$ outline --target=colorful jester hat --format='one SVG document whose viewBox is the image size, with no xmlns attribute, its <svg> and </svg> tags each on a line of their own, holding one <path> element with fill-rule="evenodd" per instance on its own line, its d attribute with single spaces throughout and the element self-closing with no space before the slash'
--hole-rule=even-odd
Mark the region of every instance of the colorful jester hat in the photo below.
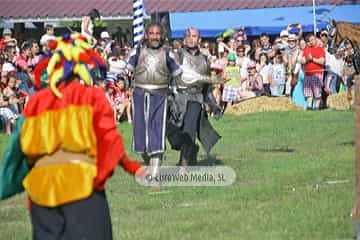
<svg viewBox="0 0 360 240">
<path fill-rule="evenodd" d="M 40 89 L 41 85 L 41 75 L 45 70 L 48 76 L 48 81 L 51 89 L 58 98 L 63 96 L 57 88 L 57 84 L 69 78 L 73 74 L 77 75 L 84 81 L 86 85 L 92 85 L 92 81 L 91 70 L 97 68 L 104 71 L 107 67 L 106 62 L 92 49 L 90 44 L 87 43 L 86 37 L 81 35 L 78 32 L 71 35 L 67 34 L 62 37 L 59 37 L 48 43 L 48 47 L 51 51 L 51 53 L 45 56 L 36 66 L 34 71 L 35 81 L 35 86 Z"/>
</svg>

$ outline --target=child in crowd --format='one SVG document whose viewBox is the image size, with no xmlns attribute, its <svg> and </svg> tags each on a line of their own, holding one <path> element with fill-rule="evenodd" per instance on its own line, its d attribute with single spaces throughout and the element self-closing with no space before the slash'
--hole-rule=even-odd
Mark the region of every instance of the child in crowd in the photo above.
<svg viewBox="0 0 360 240">
<path fill-rule="evenodd" d="M 284 94 L 286 78 L 286 71 L 285 66 L 283 62 L 283 56 L 281 52 L 277 52 L 274 58 L 274 63 L 270 69 L 269 79 L 271 94 L 273 96 L 283 96 Z"/>
<path fill-rule="evenodd" d="M 239 96 L 241 89 L 241 84 L 240 67 L 236 65 L 236 54 L 234 53 L 229 53 L 227 57 L 228 63 L 223 73 L 223 78 L 224 78 L 226 82 L 224 86 L 222 97 L 223 107 L 223 111 L 225 111 L 228 103 L 232 104 L 238 102 L 239 100 Z"/>
<path fill-rule="evenodd" d="M 271 67 L 271 63 L 269 63 L 268 57 L 266 53 L 261 53 L 259 56 L 259 61 L 256 65 L 257 72 L 262 76 L 264 92 L 266 96 L 270 96 L 271 94 L 270 88 L 269 75 Z"/>
<path fill-rule="evenodd" d="M 116 84 L 116 90 L 114 100 L 114 104 L 116 105 L 117 113 L 116 120 L 120 121 L 122 118 L 125 111 L 126 113 L 127 119 L 129 123 L 132 123 L 131 110 L 130 92 L 126 90 L 125 78 L 120 77 Z"/>
<path fill-rule="evenodd" d="M 4 98 L 8 99 L 8 103 L 9 103 L 8 107 L 16 114 L 18 115 L 20 112 L 19 108 L 20 100 L 17 96 L 16 87 L 16 78 L 14 74 L 9 74 L 8 78 L 8 82 L 7 85 L 3 91 L 3 94 Z"/>
<path fill-rule="evenodd" d="M 258 73 L 256 69 L 256 64 L 254 61 L 250 61 L 247 65 L 248 75 L 245 80 L 244 82 L 243 80 L 242 87 L 243 91 L 241 91 L 240 95 L 241 99 L 245 99 L 253 97 L 260 96 L 264 94 L 264 90 L 263 85 L 261 74 Z"/>
</svg>

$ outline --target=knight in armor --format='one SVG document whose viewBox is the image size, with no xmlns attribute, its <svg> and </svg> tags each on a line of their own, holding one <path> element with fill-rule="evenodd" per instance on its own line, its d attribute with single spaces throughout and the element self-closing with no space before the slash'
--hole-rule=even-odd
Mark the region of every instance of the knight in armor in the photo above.
<svg viewBox="0 0 360 240">
<path fill-rule="evenodd" d="M 151 166 L 153 177 L 157 174 L 165 149 L 165 132 L 167 113 L 167 97 L 171 79 L 175 78 L 181 74 L 181 69 L 176 63 L 172 52 L 164 46 L 163 33 L 162 26 L 158 23 L 150 23 L 146 29 L 145 34 L 145 41 L 131 52 L 128 61 L 127 68 L 134 73 L 134 80 L 132 84 L 134 88 L 132 99 L 133 120 L 133 150 L 138 153 L 141 153 L 145 164 Z"/>
<path fill-rule="evenodd" d="M 173 149 L 180 150 L 180 157 L 178 165 L 182 166 L 197 165 L 197 155 L 199 147 L 196 143 L 196 136 L 198 139 L 208 154 L 220 137 L 216 131 L 212 127 L 208 120 L 205 104 L 209 107 L 216 117 L 221 117 L 221 108 L 216 105 L 216 101 L 212 94 L 212 83 L 215 83 L 213 78 L 211 78 L 211 72 L 210 63 L 205 55 L 200 52 L 199 45 L 201 40 L 199 30 L 190 28 L 185 31 L 184 47 L 176 53 L 176 58 L 181 67 L 183 73 L 180 78 L 175 79 L 175 90 L 169 97 L 169 115 L 167 131 L 167 137 Z"/>
</svg>

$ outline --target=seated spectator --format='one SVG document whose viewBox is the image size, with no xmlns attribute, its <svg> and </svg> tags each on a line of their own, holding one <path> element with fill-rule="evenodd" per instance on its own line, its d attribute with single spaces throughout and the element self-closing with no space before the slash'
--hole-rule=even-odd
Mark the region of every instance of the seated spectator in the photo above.
<svg viewBox="0 0 360 240">
<path fill-rule="evenodd" d="M 111 105 L 114 112 L 114 116 L 115 122 L 117 119 L 117 109 L 114 101 L 115 91 L 115 87 L 116 87 L 113 81 L 106 81 L 105 93 L 106 97 Z"/>
<path fill-rule="evenodd" d="M 123 49 L 118 48 L 114 48 L 112 52 L 112 56 L 108 58 L 109 68 L 109 72 L 111 72 L 117 75 L 122 74 L 126 75 L 126 66 L 127 64 L 125 60 L 125 50 Z"/>
<path fill-rule="evenodd" d="M 283 62 L 283 56 L 281 52 L 277 52 L 277 53 L 274 58 L 274 62 L 270 69 L 269 79 L 271 94 L 273 96 L 283 96 L 285 88 L 286 77 L 286 73 L 285 66 Z"/>
<path fill-rule="evenodd" d="M 1 120 L 3 120 L 5 124 L 5 129 L 7 134 L 10 135 L 11 135 L 12 131 L 13 126 L 14 127 L 16 119 L 18 118 L 18 115 L 13 112 L 8 106 L 9 106 L 9 100 L 8 98 L 3 96 L 1 92 L 0 94 L 0 112 Z"/>
<path fill-rule="evenodd" d="M 123 117 L 123 115 L 126 111 L 126 116 L 129 123 L 132 123 L 131 108 L 130 92 L 124 87 L 126 87 L 125 80 L 124 78 L 120 78 L 116 83 L 116 90 L 114 100 L 115 106 L 116 104 L 117 114 L 116 118 L 119 122 Z"/>
<path fill-rule="evenodd" d="M 254 61 L 250 61 L 247 65 L 248 75 L 242 84 L 242 90 L 240 93 L 240 100 L 245 99 L 257 96 L 260 96 L 264 94 L 264 91 L 262 79 L 261 75 L 257 72 L 256 68 L 256 64 Z"/>
<path fill-rule="evenodd" d="M 20 54 L 17 58 L 16 60 L 16 64 L 21 70 L 22 71 L 28 73 L 32 71 L 32 57 L 31 46 L 29 42 L 24 42 L 22 45 Z"/>
<path fill-rule="evenodd" d="M 17 55 L 16 48 L 13 46 L 7 46 L 4 53 L 4 61 L 2 67 L 2 71 L 11 72 L 12 72 L 16 71 L 15 62 L 16 64 Z"/>
<path fill-rule="evenodd" d="M 40 51 L 40 49 L 39 45 L 37 41 L 33 39 L 29 40 L 29 42 L 31 48 L 31 55 L 32 57 L 31 62 L 33 68 L 40 60 L 43 55 L 42 51 Z"/>
<path fill-rule="evenodd" d="M 4 90 L 7 86 L 8 80 L 8 72 L 3 70 L 1 73 L 0 88 L 0 93 L 2 94 Z"/>
<path fill-rule="evenodd" d="M 20 100 L 17 96 L 16 87 L 16 76 L 13 74 L 9 74 L 8 79 L 7 87 L 3 90 L 3 97 L 8 99 L 8 106 L 14 113 L 18 115 L 20 113 L 19 108 Z"/>
</svg>

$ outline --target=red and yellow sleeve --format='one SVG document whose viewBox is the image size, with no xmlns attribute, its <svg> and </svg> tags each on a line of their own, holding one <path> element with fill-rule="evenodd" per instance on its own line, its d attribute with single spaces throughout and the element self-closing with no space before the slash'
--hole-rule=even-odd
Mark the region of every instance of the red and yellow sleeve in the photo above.
<svg viewBox="0 0 360 240">
<path fill-rule="evenodd" d="M 137 170 L 141 167 L 140 163 L 129 159 L 126 153 L 122 139 L 116 127 L 113 110 L 107 100 L 103 91 L 96 89 L 96 95 L 94 102 L 93 123 L 97 141 L 97 163 L 98 173 L 95 182 L 95 188 L 103 191 L 106 180 L 112 175 L 114 170 L 119 163 L 125 170 L 131 174 L 135 174 Z"/>
</svg>

